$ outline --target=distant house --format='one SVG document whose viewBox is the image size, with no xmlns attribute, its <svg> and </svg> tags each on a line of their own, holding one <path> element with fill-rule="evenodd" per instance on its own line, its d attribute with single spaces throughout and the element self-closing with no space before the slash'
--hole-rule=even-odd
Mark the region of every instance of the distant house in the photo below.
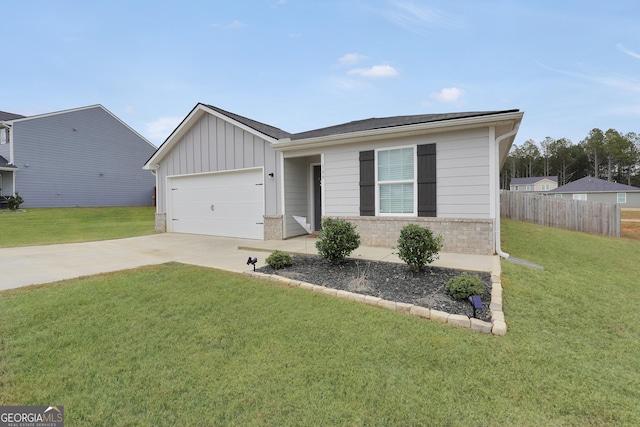
<svg viewBox="0 0 640 427">
<path fill-rule="evenodd" d="M 547 192 L 558 187 L 558 176 L 545 176 L 543 177 L 514 178 L 512 178 L 510 182 L 510 191 L 533 192 Z"/>
<path fill-rule="evenodd" d="M 559 187 L 549 192 L 559 198 L 565 198 L 577 200 L 585 200 L 606 203 L 618 203 L 624 208 L 640 208 L 640 188 L 614 182 L 608 181 L 593 177 L 585 177 L 580 179 Z"/>
<path fill-rule="evenodd" d="M 155 151 L 156 147 L 101 105 L 73 109 L 28 117 L 0 111 L 0 198 L 8 197 L 18 192 L 24 200 L 23 207 L 145 206 L 153 204 L 155 178 L 141 168 Z"/>
</svg>

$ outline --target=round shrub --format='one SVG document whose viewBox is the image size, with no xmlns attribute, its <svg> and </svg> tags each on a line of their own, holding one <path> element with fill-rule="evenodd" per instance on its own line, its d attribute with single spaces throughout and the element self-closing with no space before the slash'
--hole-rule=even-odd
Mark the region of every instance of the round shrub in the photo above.
<svg viewBox="0 0 640 427">
<path fill-rule="evenodd" d="M 465 299 L 473 295 L 483 295 L 485 288 L 481 279 L 477 276 L 465 273 L 449 280 L 444 289 L 455 299 Z"/>
<path fill-rule="evenodd" d="M 316 242 L 316 247 L 320 255 L 334 264 L 339 264 L 356 249 L 360 246 L 360 236 L 355 230 L 355 226 L 351 223 L 345 220 L 328 218 L 322 221 L 322 229 Z"/>
<path fill-rule="evenodd" d="M 424 227 L 414 224 L 409 224 L 401 229 L 397 249 L 399 258 L 406 263 L 415 271 L 419 271 L 438 258 L 438 253 L 442 247 L 443 237 L 440 235 L 434 237 L 432 232 L 428 227 Z"/>
<path fill-rule="evenodd" d="M 15 195 L 8 197 L 8 208 L 11 210 L 15 210 L 19 209 L 24 201 L 24 199 L 20 196 L 18 192 L 16 192 Z"/>
<path fill-rule="evenodd" d="M 292 257 L 289 253 L 277 250 L 275 250 L 265 260 L 268 265 L 277 270 L 283 268 L 292 264 Z"/>
</svg>

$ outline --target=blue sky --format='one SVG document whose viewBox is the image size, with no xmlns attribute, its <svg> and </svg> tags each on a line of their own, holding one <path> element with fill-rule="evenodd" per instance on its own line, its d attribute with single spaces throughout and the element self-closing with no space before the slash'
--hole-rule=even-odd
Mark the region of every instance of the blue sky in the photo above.
<svg viewBox="0 0 640 427">
<path fill-rule="evenodd" d="M 26 115 L 39 114 L 100 103 L 158 146 L 198 102 L 207 103 L 294 133 L 370 117 L 465 111 L 520 109 L 526 113 L 515 144 L 531 139 L 541 142 L 547 135 L 556 139 L 566 137 L 578 144 L 593 127 L 640 133 L 640 7 L 638 0 L 591 1 L 557 0 L 502 1 L 454 0 L 336 0 L 98 1 L 4 0 L 0 28 L 2 51 L 0 110 Z"/>
</svg>

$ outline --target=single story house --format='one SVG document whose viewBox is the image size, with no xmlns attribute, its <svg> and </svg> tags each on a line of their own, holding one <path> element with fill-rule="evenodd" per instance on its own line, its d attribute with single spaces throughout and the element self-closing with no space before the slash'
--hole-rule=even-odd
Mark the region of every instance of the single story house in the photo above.
<svg viewBox="0 0 640 427">
<path fill-rule="evenodd" d="M 499 172 L 515 138 L 524 113 L 514 110 L 416 115 L 366 119 L 296 134 L 199 102 L 143 166 L 156 175 L 157 195 L 156 230 L 163 231 L 270 240 L 285 239 L 320 230 L 322 217 L 343 218 L 355 224 L 363 245 L 395 246 L 403 225 L 414 223 L 429 227 L 444 238 L 443 251 L 478 254 L 493 254 L 499 251 Z"/>
<path fill-rule="evenodd" d="M 533 192 L 547 192 L 558 187 L 558 176 L 546 176 L 542 177 L 513 178 L 510 181 L 510 191 Z"/>
<path fill-rule="evenodd" d="M 577 200 L 585 200 L 604 203 L 618 203 L 623 208 L 640 208 L 640 188 L 588 176 L 566 184 L 555 189 L 548 193 L 558 198 L 565 198 Z"/>
<path fill-rule="evenodd" d="M 156 147 L 101 105 L 95 105 L 27 117 L 15 114 L 0 112 L 0 196 L 7 197 L 18 192 L 24 200 L 23 207 L 151 206 L 153 202 L 155 179 L 147 172 L 141 169 L 141 165 L 155 152 Z"/>
</svg>

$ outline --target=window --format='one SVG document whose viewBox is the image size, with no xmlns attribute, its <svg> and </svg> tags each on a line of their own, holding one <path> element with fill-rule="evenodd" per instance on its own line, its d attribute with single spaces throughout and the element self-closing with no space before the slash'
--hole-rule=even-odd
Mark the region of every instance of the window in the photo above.
<svg viewBox="0 0 640 427">
<path fill-rule="evenodd" d="M 376 172 L 378 211 L 381 214 L 400 214 L 415 215 L 416 211 L 416 163 L 415 147 L 405 147 L 403 148 L 377 151 L 377 165 Z"/>
<path fill-rule="evenodd" d="M 8 129 L 0 129 L 0 144 L 6 144 L 8 141 Z"/>
<path fill-rule="evenodd" d="M 561 194 L 556 194 L 554 195 L 556 199 L 557 198 L 562 199 L 563 197 L 563 195 Z"/>
<path fill-rule="evenodd" d="M 626 193 L 618 193 L 617 196 L 617 203 L 622 204 L 626 203 Z"/>
<path fill-rule="evenodd" d="M 517 185 L 514 186 L 514 191 L 519 191 L 519 186 Z"/>
<path fill-rule="evenodd" d="M 544 191 L 546 191 L 550 190 L 550 185 L 548 184 L 542 184 L 541 186 L 541 190 Z"/>
<path fill-rule="evenodd" d="M 526 191 L 530 191 L 532 190 L 531 185 L 526 185 Z"/>
<path fill-rule="evenodd" d="M 586 201 L 587 199 L 587 194 L 573 194 L 573 200 L 579 200 Z"/>
</svg>

